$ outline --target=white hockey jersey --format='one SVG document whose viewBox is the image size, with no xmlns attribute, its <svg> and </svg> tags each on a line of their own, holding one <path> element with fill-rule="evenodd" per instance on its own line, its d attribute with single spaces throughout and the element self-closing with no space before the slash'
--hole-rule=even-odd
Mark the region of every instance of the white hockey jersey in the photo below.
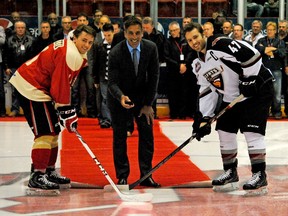
<svg viewBox="0 0 288 216">
<path fill-rule="evenodd" d="M 261 54 L 253 47 L 246 42 L 242 41 L 234 40 L 230 38 L 222 36 L 210 36 L 207 41 L 206 48 L 206 54 L 198 53 L 198 58 L 194 59 L 192 63 L 193 72 L 194 72 L 198 80 L 198 85 L 200 85 L 199 111 L 205 116 L 214 116 L 214 111 L 216 107 L 218 98 L 218 92 L 223 94 L 223 101 L 229 103 L 240 95 L 239 88 L 239 76 L 249 77 L 252 76 L 257 76 L 260 70 L 262 63 Z M 208 94 L 203 94 L 203 92 L 207 92 L 208 89 Z"/>
</svg>

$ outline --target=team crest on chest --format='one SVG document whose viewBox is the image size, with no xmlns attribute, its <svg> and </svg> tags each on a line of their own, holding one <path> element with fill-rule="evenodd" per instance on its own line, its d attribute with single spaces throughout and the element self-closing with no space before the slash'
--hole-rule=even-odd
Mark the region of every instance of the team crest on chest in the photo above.
<svg viewBox="0 0 288 216">
<path fill-rule="evenodd" d="M 216 67 L 211 69 L 203 74 L 203 75 L 206 79 L 209 82 L 216 88 L 222 90 L 224 89 L 223 83 L 223 79 L 221 74 L 224 70 L 222 66 L 221 67 L 221 64 L 219 68 Z"/>
</svg>

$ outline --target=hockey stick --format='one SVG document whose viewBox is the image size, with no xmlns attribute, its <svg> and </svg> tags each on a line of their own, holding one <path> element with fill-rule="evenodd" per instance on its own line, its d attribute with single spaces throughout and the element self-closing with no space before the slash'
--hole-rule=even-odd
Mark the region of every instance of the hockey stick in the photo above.
<svg viewBox="0 0 288 216">
<path fill-rule="evenodd" d="M 104 168 L 100 162 L 93 153 L 87 144 L 77 130 L 78 129 L 75 129 L 75 133 L 77 137 L 89 154 L 94 161 L 97 165 L 103 174 L 116 192 L 123 201 L 134 202 L 142 202 L 151 201 L 153 197 L 154 196 L 150 193 L 132 194 L 130 194 L 122 193 L 119 189 L 115 184 Z"/>
<path fill-rule="evenodd" d="M 183 143 L 161 161 L 146 174 L 141 178 L 135 182 L 129 185 L 129 190 L 133 189 L 134 188 L 142 182 L 165 163 L 177 153 L 188 144 L 196 137 L 196 135 L 195 133 L 190 137 Z M 242 94 L 236 98 L 229 104 L 216 115 L 212 118 L 210 120 L 207 124 L 211 124 L 224 114 L 227 110 L 231 109 L 233 106 L 244 98 L 243 94 Z M 202 128 L 204 126 L 203 124 Z"/>
</svg>

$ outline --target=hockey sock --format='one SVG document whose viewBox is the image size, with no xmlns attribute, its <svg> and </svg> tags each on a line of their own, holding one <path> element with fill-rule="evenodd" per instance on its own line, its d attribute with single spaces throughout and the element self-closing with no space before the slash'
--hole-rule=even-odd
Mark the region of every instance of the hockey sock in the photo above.
<svg viewBox="0 0 288 216">
<path fill-rule="evenodd" d="M 236 160 L 237 154 L 237 145 L 236 134 L 234 133 L 230 133 L 220 130 L 218 130 L 218 133 L 220 141 L 221 154 L 223 163 L 224 166 L 224 170 L 228 170 L 225 168 L 226 165 L 231 166 L 229 165 L 236 163 L 236 168 L 237 166 L 237 158 Z M 228 169 L 231 168 L 231 167 L 228 168 Z"/>
<path fill-rule="evenodd" d="M 254 166 L 258 167 L 258 164 L 260 169 L 260 166 L 262 170 L 263 172 L 264 171 L 266 166 L 263 164 L 265 164 L 266 152 L 264 140 L 264 136 L 258 133 L 248 132 L 244 132 L 245 137 L 248 145 L 248 151 L 252 168 L 252 171 Z M 257 168 L 256 168 L 255 172 L 260 171 L 261 171 Z"/>
<path fill-rule="evenodd" d="M 54 137 L 55 136 L 48 135 L 44 135 L 46 136 L 41 136 L 35 139 L 34 142 L 32 150 L 32 162 L 35 170 L 40 170 L 42 171 L 46 169 L 48 165 L 50 159 L 51 149 L 51 143 Z"/>
<path fill-rule="evenodd" d="M 53 137 L 55 138 L 52 140 L 51 147 L 51 151 L 50 158 L 48 163 L 48 167 L 53 167 L 55 164 L 57 159 L 58 153 L 58 135 Z"/>
</svg>

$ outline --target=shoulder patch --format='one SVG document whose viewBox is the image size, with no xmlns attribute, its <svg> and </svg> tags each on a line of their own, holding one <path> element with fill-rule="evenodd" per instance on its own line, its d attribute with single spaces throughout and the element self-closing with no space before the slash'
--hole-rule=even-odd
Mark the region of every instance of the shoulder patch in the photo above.
<svg viewBox="0 0 288 216">
<path fill-rule="evenodd" d="M 55 41 L 53 44 L 53 46 L 54 50 L 55 50 L 60 47 L 64 47 L 64 40 L 57 40 L 59 41 Z"/>
</svg>

